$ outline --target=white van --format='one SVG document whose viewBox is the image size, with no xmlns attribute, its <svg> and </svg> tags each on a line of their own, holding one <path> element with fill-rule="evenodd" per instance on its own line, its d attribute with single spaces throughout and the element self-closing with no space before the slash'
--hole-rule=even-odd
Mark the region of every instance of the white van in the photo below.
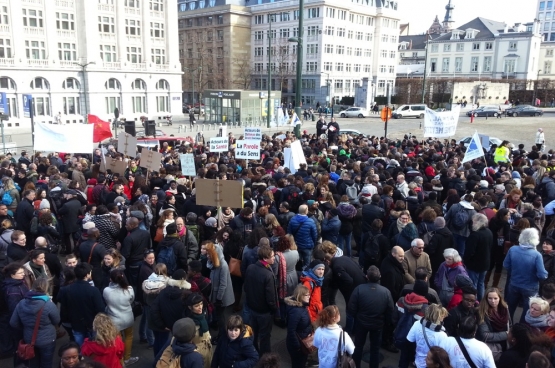
<svg viewBox="0 0 555 368">
<path fill-rule="evenodd" d="M 413 105 L 401 105 L 392 113 L 392 117 L 396 119 L 408 117 L 413 117 L 422 119 L 424 116 L 426 105 L 424 104 L 415 104 Z"/>
</svg>

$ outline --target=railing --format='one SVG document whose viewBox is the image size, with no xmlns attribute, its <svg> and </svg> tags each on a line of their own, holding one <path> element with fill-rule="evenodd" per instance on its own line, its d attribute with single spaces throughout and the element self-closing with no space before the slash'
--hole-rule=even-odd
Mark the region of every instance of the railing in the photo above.
<svg viewBox="0 0 555 368">
<path fill-rule="evenodd" d="M 145 71 L 146 69 L 146 63 L 128 63 L 127 67 L 131 70 L 136 70 Z"/>
<path fill-rule="evenodd" d="M 63 38 L 74 38 L 76 37 L 76 33 L 75 31 L 65 30 L 57 30 L 57 33 L 58 37 Z"/>
<path fill-rule="evenodd" d="M 155 64 L 155 69 L 158 71 L 169 71 L 170 68 L 168 64 Z"/>
<path fill-rule="evenodd" d="M 0 33 L 11 33 L 11 29 L 9 25 L 5 25 L 3 24 L 1 25 L 0 26 Z"/>
<path fill-rule="evenodd" d="M 11 58 L 0 58 L 0 66 L 15 66 L 15 59 Z"/>
<path fill-rule="evenodd" d="M 156 18 L 164 18 L 164 13 L 159 11 L 150 11 L 150 16 Z"/>
<path fill-rule="evenodd" d="M 103 65 L 104 69 L 115 70 L 121 70 L 121 63 L 119 62 L 103 62 Z"/>
<path fill-rule="evenodd" d="M 79 67 L 77 66 L 75 61 L 67 61 L 61 60 L 63 61 L 59 61 L 59 63 L 60 67 L 65 68 L 75 68 Z"/>
<path fill-rule="evenodd" d="M 115 9 L 114 5 L 104 4 L 98 4 L 98 9 L 99 11 L 108 12 L 114 12 L 115 10 Z"/>
<path fill-rule="evenodd" d="M 116 39 L 115 34 L 109 33 L 99 33 L 100 37 L 101 40 L 106 41 L 115 41 Z"/>
<path fill-rule="evenodd" d="M 34 27 L 23 27 L 25 35 L 26 34 L 36 36 L 43 36 L 44 34 L 44 28 Z"/>
<path fill-rule="evenodd" d="M 27 61 L 29 66 L 38 67 L 49 67 L 50 63 L 49 60 L 42 60 L 28 59 Z"/>
<path fill-rule="evenodd" d="M 43 5 L 43 0 L 22 0 L 22 3 L 28 4 L 39 5 Z"/>
<path fill-rule="evenodd" d="M 62 0 L 56 0 L 56 6 L 59 7 L 74 8 L 74 1 Z"/>
<path fill-rule="evenodd" d="M 127 40 L 130 42 L 137 43 L 141 43 L 142 39 L 142 37 L 137 35 L 127 35 Z"/>
<path fill-rule="evenodd" d="M 139 8 L 125 7 L 125 10 L 124 10 L 126 14 L 139 15 L 141 15 L 141 12 Z"/>
</svg>

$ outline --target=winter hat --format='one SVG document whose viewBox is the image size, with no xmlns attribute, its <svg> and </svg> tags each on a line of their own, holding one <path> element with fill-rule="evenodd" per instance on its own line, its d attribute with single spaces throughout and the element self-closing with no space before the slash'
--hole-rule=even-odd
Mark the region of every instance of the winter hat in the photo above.
<svg viewBox="0 0 555 368">
<path fill-rule="evenodd" d="M 42 199 L 40 203 L 39 209 L 41 210 L 46 209 L 50 209 L 50 204 L 48 200 L 46 199 Z"/>
<path fill-rule="evenodd" d="M 84 223 L 82 227 L 83 227 L 83 230 L 88 230 L 94 228 L 95 228 L 95 226 L 94 222 L 89 222 L 91 221 Z"/>
<path fill-rule="evenodd" d="M 189 306 L 193 306 L 200 303 L 204 301 L 204 298 L 198 293 L 193 293 L 189 295 L 186 300 L 186 305 Z"/>
<path fill-rule="evenodd" d="M 178 269 L 173 273 L 172 278 L 174 280 L 185 280 L 187 275 L 186 271 L 182 269 Z"/>
<path fill-rule="evenodd" d="M 169 235 L 176 234 L 177 232 L 177 228 L 175 222 L 171 223 L 166 226 L 166 234 Z"/>
<path fill-rule="evenodd" d="M 463 290 L 464 292 L 465 288 L 473 287 L 473 283 L 471 279 L 467 276 L 462 274 L 460 274 L 456 276 L 455 282 L 456 286 Z M 476 293 L 476 291 L 473 292 Z"/>
<path fill-rule="evenodd" d="M 205 221 L 205 225 L 209 227 L 216 227 L 217 225 L 217 221 L 214 217 L 210 217 Z"/>
<path fill-rule="evenodd" d="M 142 221 L 144 218 L 144 214 L 143 212 L 139 210 L 134 210 L 136 211 L 130 211 L 130 216 L 133 217 L 137 218 L 137 219 Z"/>
<path fill-rule="evenodd" d="M 512 173 L 512 178 L 515 179 L 521 179 L 521 177 L 519 173 L 520 172 L 514 171 Z"/>
<path fill-rule="evenodd" d="M 420 280 L 416 280 L 413 289 L 414 293 L 424 297 L 427 297 L 428 293 L 428 285 L 426 281 Z"/>
<path fill-rule="evenodd" d="M 125 203 L 125 198 L 123 196 L 119 196 L 114 199 L 114 203 L 118 204 L 119 203 L 123 203 L 121 204 Z"/>
<path fill-rule="evenodd" d="M 87 185 L 93 185 L 91 186 L 97 185 L 97 179 L 93 178 L 92 178 L 87 181 Z"/>
<path fill-rule="evenodd" d="M 339 211 L 335 208 L 333 208 L 328 212 L 334 217 L 339 215 Z"/>
<path fill-rule="evenodd" d="M 307 203 L 308 206 L 310 206 L 314 205 L 315 201 L 313 200 L 308 200 Z"/>
<path fill-rule="evenodd" d="M 488 181 L 484 180 L 480 180 L 480 184 L 479 182 L 480 188 L 488 188 L 489 184 Z"/>
<path fill-rule="evenodd" d="M 313 272 L 318 268 L 325 268 L 325 267 L 324 263 L 320 260 L 315 259 L 309 264 L 308 269 L 313 271 Z"/>
<path fill-rule="evenodd" d="M 192 260 L 188 265 L 189 270 L 195 272 L 199 272 L 199 274 L 202 270 L 202 262 L 199 260 Z"/>
<path fill-rule="evenodd" d="M 176 321 L 173 325 L 172 332 L 174 337 L 180 342 L 184 343 L 188 343 L 192 340 L 195 335 L 196 331 L 196 326 L 194 322 L 191 318 L 183 318 Z"/>
<path fill-rule="evenodd" d="M 436 229 L 444 228 L 445 226 L 445 221 L 444 217 L 436 217 L 436 219 L 434 221 L 434 225 Z"/>
</svg>

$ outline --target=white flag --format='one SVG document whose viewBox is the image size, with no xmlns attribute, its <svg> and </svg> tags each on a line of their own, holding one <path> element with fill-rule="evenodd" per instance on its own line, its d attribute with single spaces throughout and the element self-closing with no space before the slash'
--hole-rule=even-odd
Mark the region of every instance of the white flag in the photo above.
<svg viewBox="0 0 555 368">
<path fill-rule="evenodd" d="M 292 118 L 292 125 L 294 126 L 298 125 L 302 125 L 302 122 L 301 121 L 295 112 L 294 111 Z"/>
<path fill-rule="evenodd" d="M 93 132 L 94 124 L 57 125 L 41 123 L 35 123 L 35 134 L 34 150 L 38 151 L 55 152 L 86 153 L 92 152 L 95 148 L 93 142 Z"/>
<path fill-rule="evenodd" d="M 472 137 L 471 141 L 470 141 L 466 151 L 465 154 L 464 158 L 462 162 L 464 165 L 464 163 L 480 157 L 484 156 L 483 148 L 482 147 L 481 140 L 477 132 L 477 130 Z"/>
</svg>

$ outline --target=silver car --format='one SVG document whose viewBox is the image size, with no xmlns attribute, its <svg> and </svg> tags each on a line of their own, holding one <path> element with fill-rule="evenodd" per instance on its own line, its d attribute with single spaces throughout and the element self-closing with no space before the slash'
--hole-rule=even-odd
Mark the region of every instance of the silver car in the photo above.
<svg viewBox="0 0 555 368">
<path fill-rule="evenodd" d="M 363 118 L 368 115 L 367 111 L 365 108 L 357 107 L 352 107 L 340 112 L 340 116 L 341 118 L 345 118 L 354 117 Z"/>
</svg>

